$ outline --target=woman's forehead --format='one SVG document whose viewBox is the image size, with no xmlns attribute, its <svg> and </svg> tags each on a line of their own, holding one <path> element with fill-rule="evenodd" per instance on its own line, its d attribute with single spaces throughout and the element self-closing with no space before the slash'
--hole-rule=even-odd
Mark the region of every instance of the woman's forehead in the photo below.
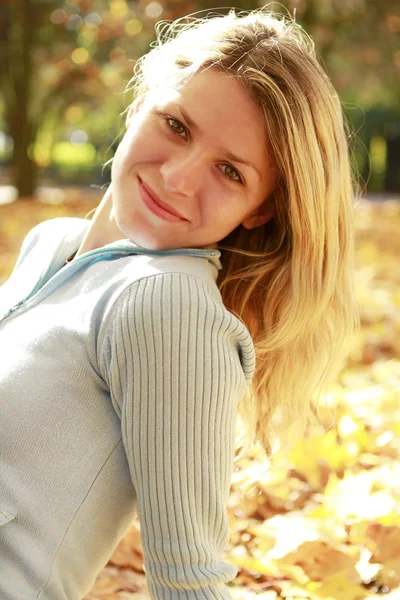
<svg viewBox="0 0 400 600">
<path fill-rule="evenodd" d="M 238 127 L 241 123 L 248 127 L 254 125 L 259 132 L 259 127 L 264 125 L 264 117 L 262 111 L 248 92 L 233 75 L 229 75 L 218 70 L 208 70 L 196 74 L 180 84 L 164 82 L 148 93 L 150 103 L 159 105 L 176 102 L 184 106 L 188 113 L 191 108 L 199 117 L 204 114 L 212 121 L 218 122 L 222 117 L 223 123 L 229 117 L 240 117 L 240 122 L 235 123 Z"/>
<path fill-rule="evenodd" d="M 241 158 L 243 163 L 251 163 L 253 169 L 262 180 L 266 162 L 270 162 L 264 116 L 261 109 L 243 86 L 231 75 L 214 70 L 208 70 L 195 74 L 181 86 L 164 84 L 157 87 L 149 98 L 149 109 L 171 111 L 173 117 L 182 120 L 194 136 L 202 139 L 207 147 L 213 148 L 216 152 Z"/>
</svg>

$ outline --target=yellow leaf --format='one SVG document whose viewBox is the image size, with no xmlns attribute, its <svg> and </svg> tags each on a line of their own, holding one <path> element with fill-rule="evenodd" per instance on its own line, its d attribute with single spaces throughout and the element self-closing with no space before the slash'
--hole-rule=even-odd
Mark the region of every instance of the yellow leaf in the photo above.
<svg viewBox="0 0 400 600">
<path fill-rule="evenodd" d="M 376 595 L 368 592 L 362 585 L 350 581 L 346 570 L 344 570 L 327 577 L 323 583 L 310 582 L 307 586 L 307 589 L 313 593 L 312 600 L 317 600 L 321 599 L 328 600 L 364 600 L 370 598 L 376 599 Z"/>
</svg>

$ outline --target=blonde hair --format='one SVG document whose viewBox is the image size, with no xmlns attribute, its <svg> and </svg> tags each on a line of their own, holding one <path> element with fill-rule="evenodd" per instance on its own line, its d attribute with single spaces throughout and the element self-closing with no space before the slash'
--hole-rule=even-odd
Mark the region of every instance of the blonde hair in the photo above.
<svg viewBox="0 0 400 600">
<path fill-rule="evenodd" d="M 354 218 L 355 198 L 359 192 L 352 170 L 347 135 L 349 127 L 344 118 L 337 93 L 317 59 L 312 38 L 292 19 L 263 8 L 238 14 L 232 8 L 228 14 L 195 19 L 185 18 L 164 27 L 166 22 L 156 23 L 157 39 L 151 51 L 137 60 L 128 89 L 134 91 L 133 105 L 139 105 L 148 92 L 167 81 L 179 85 L 198 72 L 211 67 L 233 75 L 248 92 L 263 112 L 267 134 L 281 175 L 272 196 L 276 212 L 274 218 L 264 225 L 248 230 L 240 226 L 219 242 L 223 266 L 217 281 L 225 306 L 243 322 L 252 336 L 257 358 L 254 379 L 237 408 L 244 435 L 237 437 L 236 448 L 247 449 L 259 441 L 268 458 L 272 455 L 274 441 L 287 448 L 321 422 L 317 403 L 335 380 L 347 356 L 353 336 L 359 325 L 359 316 L 354 287 Z"/>
</svg>

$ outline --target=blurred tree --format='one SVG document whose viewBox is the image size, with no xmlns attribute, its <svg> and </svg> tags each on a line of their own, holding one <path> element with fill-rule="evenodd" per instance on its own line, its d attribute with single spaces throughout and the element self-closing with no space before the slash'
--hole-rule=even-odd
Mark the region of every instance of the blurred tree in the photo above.
<svg viewBox="0 0 400 600">
<path fill-rule="evenodd" d="M 0 90 L 5 107 L 4 119 L 13 142 L 12 171 L 19 196 L 33 196 L 39 167 L 46 164 L 45 159 L 38 165 L 35 158 L 38 136 L 46 129 L 47 139 L 59 131 L 61 120 L 71 124 L 77 122 L 77 109 L 82 109 L 91 119 L 97 131 L 106 125 L 106 118 L 103 123 L 101 114 L 118 114 L 119 96 L 132 74 L 134 59 L 148 51 L 151 41 L 155 38 L 154 25 L 159 20 L 170 21 L 188 14 L 204 16 L 209 12 L 226 12 L 233 5 L 225 0 L 215 10 L 212 0 L 149 0 L 66 0 L 62 3 L 56 0 L 2 0 L 0 11 Z M 279 12 L 290 12 L 313 38 L 318 52 L 341 98 L 350 118 L 355 122 L 363 121 L 364 114 L 376 106 L 395 114 L 400 111 L 400 8 L 396 0 L 295 0 L 267 3 L 268 7 Z M 400 134 L 392 128 L 387 145 L 387 185 L 394 186 L 390 173 L 398 164 L 400 152 Z M 254 9 L 258 4 L 250 0 L 242 0 L 234 5 L 238 9 Z"/>
<path fill-rule="evenodd" d="M 364 182 L 369 180 L 369 187 L 374 191 L 378 191 L 383 188 L 387 192 L 398 192 L 400 189 L 400 106 L 398 110 L 377 105 L 366 110 L 365 114 L 358 114 L 354 121 L 356 126 L 360 131 L 359 136 L 369 151 L 374 143 L 376 148 L 376 140 L 379 139 L 383 142 L 382 147 L 383 161 L 381 177 L 381 183 L 377 182 L 375 177 L 376 173 L 372 173 L 372 182 L 370 179 L 371 174 L 369 161 L 364 161 L 362 174 Z M 373 152 L 371 158 L 373 158 Z"/>
<path fill-rule="evenodd" d="M 400 128 L 399 124 L 400 108 L 400 5 L 398 0 L 304 0 L 288 0 L 284 3 L 291 13 L 296 9 L 296 19 L 313 38 L 319 55 L 341 98 L 346 115 L 354 124 L 357 134 L 365 147 L 365 154 L 370 148 L 370 143 L 373 137 L 379 135 L 386 139 L 386 163 L 383 184 L 384 190 L 388 192 L 400 191 Z M 367 156 L 362 179 L 367 182 L 369 176 Z"/>
<path fill-rule="evenodd" d="M 128 4 L 125 0 L 68 0 L 63 4 L 56 0 L 2 0 L 0 11 L 0 87 L 4 105 L 4 119 L 14 145 L 11 163 L 14 182 L 19 196 L 32 197 L 35 191 L 38 168 L 34 155 L 35 143 L 41 128 L 50 118 L 52 127 L 55 132 L 67 106 L 82 103 L 90 110 L 99 109 L 108 96 L 119 87 L 123 88 L 123 76 L 130 77 L 132 73 L 133 59 L 146 51 L 153 36 L 154 17 L 139 8 L 137 14 L 132 3 Z M 129 55 L 118 45 L 121 38 L 129 49 Z"/>
</svg>

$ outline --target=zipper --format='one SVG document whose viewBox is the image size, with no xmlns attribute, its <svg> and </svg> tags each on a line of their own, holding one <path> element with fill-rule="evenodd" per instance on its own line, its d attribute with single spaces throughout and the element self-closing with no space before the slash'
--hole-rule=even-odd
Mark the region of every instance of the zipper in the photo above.
<svg viewBox="0 0 400 600">
<path fill-rule="evenodd" d="M 9 309 L 5 315 L 0 319 L 0 322 L 6 318 L 18 309 L 25 301 L 25 299 L 21 301 L 20 301 Z"/>
<path fill-rule="evenodd" d="M 128 255 L 133 253 L 138 254 L 167 255 L 185 255 L 201 257 L 214 256 L 220 255 L 220 251 L 216 250 L 188 249 L 156 250 L 151 250 L 146 248 L 134 247 L 115 246 L 110 248 L 106 247 L 87 252 L 72 261 L 63 267 L 76 264 L 78 262 L 89 257 L 94 257 L 104 255 L 124 254 Z M 50 263 L 41 275 L 33 288 L 26 297 L 15 304 L 0 318 L 0 323 L 19 309 L 24 304 L 30 300 L 40 289 L 49 272 L 53 266 L 58 253 L 58 248 L 54 253 L 53 257 Z"/>
</svg>

